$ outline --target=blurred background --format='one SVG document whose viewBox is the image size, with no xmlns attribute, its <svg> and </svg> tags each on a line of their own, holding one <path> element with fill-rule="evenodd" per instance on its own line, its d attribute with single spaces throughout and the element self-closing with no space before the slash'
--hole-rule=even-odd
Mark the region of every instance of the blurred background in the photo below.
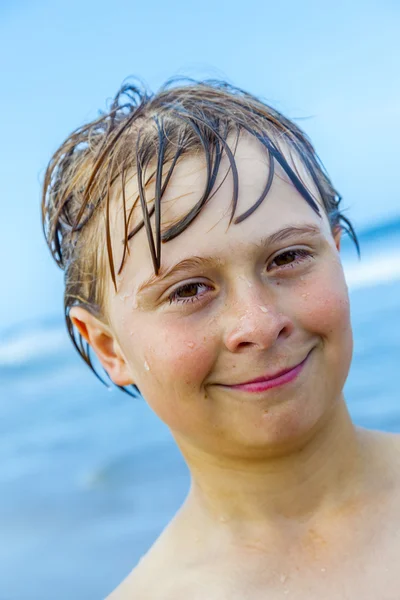
<svg viewBox="0 0 400 600">
<path fill-rule="evenodd" d="M 41 232 L 39 204 L 44 171 L 51 154 L 73 129 L 98 115 L 128 75 L 137 75 L 155 89 L 171 76 L 221 77 L 258 95 L 296 121 L 308 133 L 343 199 L 343 204 L 358 233 L 362 252 L 361 262 L 349 242 L 343 245 L 343 262 L 351 296 L 355 347 L 354 360 L 345 391 L 352 415 L 359 425 L 400 432 L 399 392 L 393 373 L 400 365 L 400 197 L 398 179 L 400 124 L 400 5 L 397 0 L 273 1 L 136 2 L 12 0 L 0 0 L 1 121 L 0 168 L 1 179 L 0 254 L 2 267 L 0 305 L 0 600 L 87 600 L 104 598 L 127 574 L 176 511 L 188 488 L 188 474 L 165 426 L 150 411 L 142 399 L 133 400 L 117 390 L 108 390 L 98 382 L 79 358 L 68 339 L 63 322 L 62 275 L 52 261 Z"/>
</svg>

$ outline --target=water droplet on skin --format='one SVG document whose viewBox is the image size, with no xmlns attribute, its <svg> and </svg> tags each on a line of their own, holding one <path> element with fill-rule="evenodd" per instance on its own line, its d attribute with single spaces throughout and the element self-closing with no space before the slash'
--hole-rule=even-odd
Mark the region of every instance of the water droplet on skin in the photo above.
<svg viewBox="0 0 400 600">
<path fill-rule="evenodd" d="M 300 295 L 304 298 L 308 298 L 309 297 L 309 293 L 305 293 Z"/>
<path fill-rule="evenodd" d="M 149 363 L 148 365 L 147 361 L 144 362 L 144 367 L 146 371 L 149 371 L 150 370 Z"/>
<path fill-rule="evenodd" d="M 287 575 L 282 574 L 280 577 L 280 580 L 283 584 L 287 579 Z"/>
<path fill-rule="evenodd" d="M 220 522 L 225 523 L 229 520 L 228 519 L 226 516 L 222 516 L 219 518 Z"/>
<path fill-rule="evenodd" d="M 267 307 L 263 306 L 259 306 L 259 309 L 264 313 L 268 313 L 269 311 L 269 309 Z"/>
<path fill-rule="evenodd" d="M 187 342 L 187 343 L 186 345 L 190 348 L 194 348 L 195 346 L 196 345 L 192 342 Z"/>
<path fill-rule="evenodd" d="M 321 572 L 326 572 L 326 569 L 325 568 L 321 568 Z"/>
</svg>

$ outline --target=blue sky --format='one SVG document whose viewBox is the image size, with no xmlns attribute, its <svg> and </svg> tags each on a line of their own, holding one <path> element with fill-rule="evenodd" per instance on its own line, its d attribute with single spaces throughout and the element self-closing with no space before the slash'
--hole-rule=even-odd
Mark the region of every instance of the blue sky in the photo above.
<svg viewBox="0 0 400 600">
<path fill-rule="evenodd" d="M 267 0 L 181 2 L 154 2 L 123 1 L 112 3 L 101 0 L 35 1 L 3 0 L 0 4 L 1 139 L 0 150 L 1 193 L 0 250 L 3 265 L 0 301 L 0 328 L 26 319 L 60 314 L 62 309 L 62 274 L 52 262 L 42 237 L 39 212 L 40 186 L 48 158 L 71 130 L 96 115 L 128 75 L 139 75 L 154 89 L 172 75 L 183 74 L 199 77 L 222 77 L 263 97 L 290 117 L 297 118 L 314 143 L 336 186 L 344 197 L 343 203 L 357 228 L 400 213 L 400 196 L 397 182 L 400 129 L 400 3 L 396 0 L 297 1 L 271 2 Z"/>
</svg>

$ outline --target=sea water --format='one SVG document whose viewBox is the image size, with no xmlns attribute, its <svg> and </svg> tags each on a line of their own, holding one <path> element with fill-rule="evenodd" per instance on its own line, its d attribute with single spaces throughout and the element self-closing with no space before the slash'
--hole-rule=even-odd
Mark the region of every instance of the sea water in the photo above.
<svg viewBox="0 0 400 600">
<path fill-rule="evenodd" d="M 24 323 L 0 334 L 0 600 L 101 600 L 124 578 L 176 511 L 186 494 L 189 482 L 188 473 L 167 429 L 153 414 L 143 400 L 131 398 L 117 390 L 110 392 L 94 378 L 70 344 L 61 317 L 50 321 Z M 349 287 L 355 344 L 353 363 L 344 392 L 355 423 L 372 428 L 400 432 L 400 400 L 398 375 L 400 371 L 400 223 L 399 219 L 377 228 L 367 230 L 360 235 L 362 258 L 360 263 L 349 243 L 343 245 L 342 258 Z"/>
</svg>

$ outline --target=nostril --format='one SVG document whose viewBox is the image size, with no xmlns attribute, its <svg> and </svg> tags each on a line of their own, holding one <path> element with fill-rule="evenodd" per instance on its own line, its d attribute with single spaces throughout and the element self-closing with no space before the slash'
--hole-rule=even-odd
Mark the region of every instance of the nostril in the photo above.
<svg viewBox="0 0 400 600">
<path fill-rule="evenodd" d="M 238 344 L 238 348 L 243 348 L 247 347 L 251 346 L 249 347 L 256 345 L 252 342 L 241 342 Z"/>
<path fill-rule="evenodd" d="M 288 326 L 284 326 L 281 330 L 279 334 L 279 337 L 289 337 L 291 334 L 291 328 Z"/>
</svg>

